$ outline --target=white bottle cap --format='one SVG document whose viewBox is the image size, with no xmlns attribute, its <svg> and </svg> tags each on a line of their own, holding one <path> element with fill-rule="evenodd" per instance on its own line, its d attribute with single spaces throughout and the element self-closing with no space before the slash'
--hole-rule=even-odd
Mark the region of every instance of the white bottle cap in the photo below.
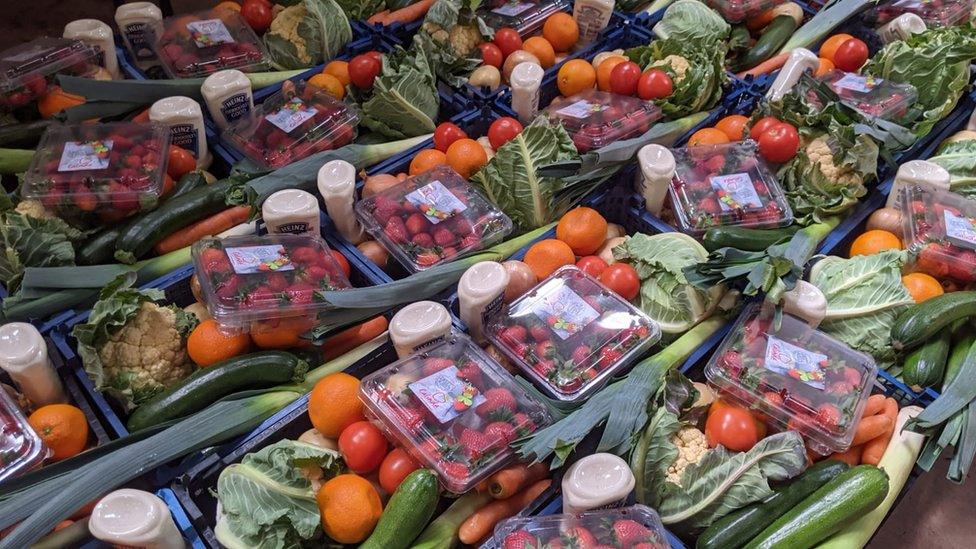
<svg viewBox="0 0 976 549">
<path fill-rule="evenodd" d="M 648 144 L 641 148 L 638 153 L 638 160 L 643 174 L 646 179 L 673 178 L 676 168 L 676 162 L 673 155 L 669 149 L 657 144 Z"/>
<path fill-rule="evenodd" d="M 62 37 L 74 39 L 80 35 L 89 36 L 99 35 L 99 38 L 113 39 L 113 35 L 110 27 L 102 21 L 95 19 L 79 19 L 70 22 L 65 26 Z M 106 55 L 114 54 L 114 52 L 106 52 Z"/>
<path fill-rule="evenodd" d="M 562 483 L 564 498 L 564 512 L 575 513 L 601 507 L 625 499 L 635 485 L 635 478 L 627 463 L 618 456 L 607 453 L 598 453 L 584 457 L 576 462 L 566 471 Z"/>
<path fill-rule="evenodd" d="M 517 65 L 512 71 L 509 77 L 510 85 L 514 87 L 534 88 L 539 86 L 544 75 L 544 71 L 539 64 L 532 62 L 524 62 Z"/>
<path fill-rule="evenodd" d="M 305 191 L 298 189 L 285 189 L 274 193 L 267 198 L 262 205 L 262 216 L 267 218 L 298 214 L 303 214 L 313 210 L 317 212 L 319 208 L 316 198 L 311 194 Z"/>
<path fill-rule="evenodd" d="M 20 322 L 14 322 L 0 326 L 0 367 L 11 373 L 18 373 L 31 366 L 35 363 L 38 356 L 47 352 L 46 343 L 38 330 L 31 324 Z"/>
<path fill-rule="evenodd" d="M 807 70 L 816 70 L 819 66 L 820 61 L 816 54 L 804 48 L 796 48 L 790 53 L 789 57 L 766 94 L 766 98 L 772 101 L 778 100 L 790 92 L 798 81 L 803 72 Z"/>
<path fill-rule="evenodd" d="M 202 117 L 202 110 L 198 102 L 189 97 L 181 96 L 171 96 L 157 101 L 150 107 L 149 116 L 152 121 L 161 121 L 171 116 L 192 117 Z"/>
<path fill-rule="evenodd" d="M 141 490 L 129 489 L 119 489 L 103 497 L 94 508 L 89 523 L 89 529 L 95 538 L 109 543 L 127 546 L 146 547 L 177 547 L 183 544 L 169 511 L 164 502 L 153 494 Z"/>
<path fill-rule="evenodd" d="M 348 193 L 350 184 L 355 186 L 356 171 L 354 166 L 349 162 L 342 160 L 332 160 L 321 167 L 318 172 L 317 180 L 317 184 L 320 194 L 325 198 L 337 195 L 342 196 Z"/>
<path fill-rule="evenodd" d="M 124 17 L 140 11 L 148 12 L 149 15 L 155 18 L 162 19 L 162 13 L 159 7 L 150 2 L 129 2 L 118 6 L 115 16 L 117 23 L 120 17 Z"/>
<path fill-rule="evenodd" d="M 941 188 L 949 188 L 951 177 L 948 171 L 944 168 L 931 162 L 923 160 L 913 160 L 901 164 L 896 174 L 895 179 L 901 183 L 910 185 L 921 184 L 929 185 Z"/>
<path fill-rule="evenodd" d="M 399 357 L 403 358 L 410 355 L 419 348 L 432 341 L 436 341 L 449 333 L 451 329 L 451 318 L 449 313 L 443 305 L 430 301 L 419 301 L 404 307 L 394 315 L 389 324 L 389 335 Z"/>
<path fill-rule="evenodd" d="M 223 92 L 227 91 L 232 88 L 241 83 L 246 81 L 250 86 L 250 82 L 244 73 L 235 69 L 226 69 L 214 73 L 207 77 L 201 86 L 201 91 L 204 97 L 216 97 Z"/>
<path fill-rule="evenodd" d="M 463 297 L 476 300 L 494 297 L 504 290 L 510 279 L 509 273 L 502 264 L 494 261 L 483 261 L 477 263 L 466 270 L 459 279 L 458 294 Z"/>
</svg>

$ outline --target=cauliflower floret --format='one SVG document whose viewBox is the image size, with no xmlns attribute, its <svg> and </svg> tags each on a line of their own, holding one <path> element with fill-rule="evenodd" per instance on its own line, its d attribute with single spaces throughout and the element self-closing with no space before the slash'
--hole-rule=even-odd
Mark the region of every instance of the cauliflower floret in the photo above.
<svg viewBox="0 0 976 549">
<path fill-rule="evenodd" d="M 40 201 L 34 200 L 23 200 L 15 206 L 15 211 L 27 217 L 38 219 L 51 219 L 55 217 L 52 213 L 48 211 Z"/>
<path fill-rule="evenodd" d="M 678 457 L 668 468 L 666 478 L 668 482 L 679 484 L 684 471 L 688 466 L 701 460 L 708 450 L 707 441 L 705 435 L 695 427 L 684 426 L 672 437 L 671 442 L 678 448 Z"/>
<path fill-rule="evenodd" d="M 846 186 L 855 186 L 863 183 L 861 176 L 851 167 L 841 166 L 837 166 L 834 162 L 833 152 L 831 150 L 826 136 L 820 136 L 811 141 L 804 149 L 810 163 L 816 166 L 823 175 L 829 180 L 835 183 Z"/>
<path fill-rule="evenodd" d="M 690 67 L 689 61 L 683 56 L 671 54 L 662 59 L 654 62 L 649 67 L 668 67 L 674 74 L 674 84 L 678 84 L 685 78 L 686 74 Z"/>
<path fill-rule="evenodd" d="M 299 33 L 299 26 L 307 16 L 307 12 L 304 2 L 285 8 L 273 18 L 267 33 L 278 37 L 294 45 L 298 60 L 309 65 L 314 63 L 312 56 L 308 51 L 306 38 Z"/>
<path fill-rule="evenodd" d="M 449 38 L 449 43 L 454 52 L 460 57 L 467 57 L 474 52 L 482 41 L 482 37 L 478 28 L 473 25 L 456 25 L 450 29 Z"/>
</svg>

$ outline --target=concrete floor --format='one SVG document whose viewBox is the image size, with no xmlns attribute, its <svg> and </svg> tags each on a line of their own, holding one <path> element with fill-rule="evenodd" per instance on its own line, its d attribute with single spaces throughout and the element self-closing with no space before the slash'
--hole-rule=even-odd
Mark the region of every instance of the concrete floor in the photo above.
<svg viewBox="0 0 976 549">
<path fill-rule="evenodd" d="M 976 500 L 976 477 L 962 487 L 951 483 L 944 478 L 948 461 L 946 458 L 937 469 L 917 480 L 908 495 L 902 500 L 868 547 L 880 549 L 906 549 L 973 547 L 976 536 L 976 523 L 973 504 Z M 0 49 L 4 49 L 41 35 L 60 36 L 66 23 L 77 18 L 97 18 L 114 25 L 114 3 L 108 0 L 28 0 L 17 2 L 7 2 L 4 16 L 0 20 Z M 218 0 L 172 0 L 173 9 L 177 13 L 209 7 L 216 4 Z"/>
</svg>

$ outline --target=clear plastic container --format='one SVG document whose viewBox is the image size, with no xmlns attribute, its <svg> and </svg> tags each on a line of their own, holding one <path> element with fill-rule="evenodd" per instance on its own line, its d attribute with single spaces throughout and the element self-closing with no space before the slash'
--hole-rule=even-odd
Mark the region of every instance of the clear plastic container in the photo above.
<svg viewBox="0 0 976 549">
<path fill-rule="evenodd" d="M 507 216 L 450 167 L 437 166 L 356 203 L 355 208 L 357 218 L 367 231 L 386 248 L 411 272 L 421 271 L 464 254 L 482 249 L 503 239 L 512 230 L 512 222 Z"/>
<path fill-rule="evenodd" d="M 515 29 L 521 36 L 526 37 L 541 29 L 546 19 L 555 13 L 570 10 L 572 5 L 571 0 L 523 0 L 505 1 L 493 0 L 490 6 L 479 10 L 479 14 L 488 26 L 496 30 L 506 27 Z"/>
<path fill-rule="evenodd" d="M 747 140 L 725 144 L 699 146 L 671 149 L 676 163 L 675 175 L 669 190 L 673 210 L 682 232 L 698 236 L 710 227 L 733 226 L 756 228 L 774 228 L 790 225 L 793 220 L 792 211 L 778 182 L 758 153 L 756 141 Z"/>
<path fill-rule="evenodd" d="M 282 327 L 301 333 L 312 327 L 320 314 L 326 313 L 330 306 L 319 297 L 318 292 L 351 288 L 350 283 L 325 242 L 320 237 L 308 235 L 275 234 L 273 235 L 229 237 L 223 239 L 207 238 L 195 243 L 192 248 L 194 269 L 201 286 L 204 301 L 210 314 L 227 330 L 260 331 Z"/>
<path fill-rule="evenodd" d="M 161 125 L 124 122 L 98 124 L 55 125 L 45 130 L 26 174 L 22 191 L 23 198 L 40 200 L 47 208 L 76 226 L 94 226 L 109 223 L 155 207 L 163 189 L 168 159 L 169 129 Z"/>
<path fill-rule="evenodd" d="M 917 15 L 925 22 L 928 27 L 943 27 L 956 25 L 968 20 L 973 10 L 976 0 L 894 0 L 872 8 L 864 13 L 863 18 L 866 24 L 877 26 L 885 24 L 905 13 L 912 13 Z"/>
<path fill-rule="evenodd" d="M 636 548 L 645 549 L 666 549 L 670 547 L 664 527 L 657 513 L 649 507 L 639 504 L 624 508 L 595 510 L 577 514 L 558 514 L 542 516 L 518 516 L 506 519 L 495 526 L 492 541 L 492 547 L 591 547 L 596 545 L 620 549 Z M 587 533 L 594 539 L 588 543 L 579 538 Z M 626 540 L 619 539 L 618 531 L 629 532 Z"/>
<path fill-rule="evenodd" d="M 722 398 L 754 410 L 771 428 L 795 430 L 802 435 L 811 449 L 822 455 L 849 449 L 866 401 L 876 378 L 877 368 L 872 357 L 852 349 L 830 336 L 811 327 L 808 323 L 784 313 L 777 329 L 774 322 L 775 311 L 771 306 L 754 303 L 748 306 L 705 368 L 705 375 L 709 383 L 718 389 Z"/>
<path fill-rule="evenodd" d="M 946 190 L 920 186 L 903 187 L 899 203 L 903 218 L 903 240 L 915 262 L 914 269 L 941 279 L 949 278 L 966 283 L 976 282 L 976 201 Z"/>
<path fill-rule="evenodd" d="M 898 83 L 883 79 L 851 73 L 839 70 L 833 70 L 820 77 L 840 98 L 841 102 L 864 113 L 887 120 L 899 120 L 907 114 L 910 107 L 916 103 L 918 93 L 915 87 L 907 83 Z"/>
<path fill-rule="evenodd" d="M 546 408 L 520 388 L 513 377 L 465 335 L 452 335 L 442 342 L 394 363 L 364 378 L 360 386 L 360 396 L 369 417 L 375 418 L 386 433 L 420 462 L 437 472 L 442 486 L 451 493 L 459 494 L 467 491 L 480 481 L 506 465 L 515 456 L 508 445 L 518 437 L 530 434 L 549 423 L 550 417 Z"/>
<path fill-rule="evenodd" d="M 163 20 L 163 31 L 154 44 L 154 49 L 166 73 L 173 78 L 190 78 L 205 77 L 220 70 L 235 69 L 244 72 L 257 72 L 270 70 L 266 52 L 260 40 L 238 11 L 222 9 L 215 9 L 195 13 L 169 17 Z"/>
<path fill-rule="evenodd" d="M 88 76 L 99 70 L 98 55 L 94 49 L 77 40 L 58 38 L 42 37 L 0 52 L 0 112 L 8 112 L 25 106 L 45 95 L 49 86 L 55 85 L 55 75 L 62 74 L 80 76 Z"/>
<path fill-rule="evenodd" d="M 222 135 L 249 158 L 259 164 L 271 168 L 278 168 L 316 153 L 341 147 L 352 141 L 357 135 L 358 114 L 349 105 L 335 99 L 322 89 L 302 82 L 296 83 L 286 80 L 281 90 L 270 96 L 258 107 L 252 116 L 242 118 L 235 122 Z"/>
<path fill-rule="evenodd" d="M 637 98 L 593 90 L 588 90 L 567 98 L 561 97 L 554 99 L 544 111 L 550 120 L 560 122 L 572 138 L 577 150 L 581 153 L 602 147 L 618 140 L 638 136 L 647 131 L 651 125 L 662 116 L 661 110 L 651 102 L 646 102 Z"/>
<path fill-rule="evenodd" d="M 486 334 L 492 343 L 521 368 L 523 373 L 554 398 L 565 401 L 576 401 L 586 398 L 660 339 L 660 327 L 642 312 L 575 266 L 567 266 L 559 269 L 524 295 L 510 304 L 486 323 Z"/>
<path fill-rule="evenodd" d="M 0 388 L 0 457 L 0 481 L 22 474 L 42 464 L 50 453 L 39 437 L 30 426 L 26 418 L 14 400 L 8 395 L 6 391 Z"/>
<path fill-rule="evenodd" d="M 703 0 L 704 3 L 718 12 L 727 21 L 735 23 L 760 14 L 771 8 L 784 3 L 789 0 Z"/>
</svg>

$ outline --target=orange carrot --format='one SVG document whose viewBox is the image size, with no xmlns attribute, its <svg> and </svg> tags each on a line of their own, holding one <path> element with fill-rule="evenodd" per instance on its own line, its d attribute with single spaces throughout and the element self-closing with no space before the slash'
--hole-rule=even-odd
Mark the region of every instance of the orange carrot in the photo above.
<svg viewBox="0 0 976 549">
<path fill-rule="evenodd" d="M 887 397 L 881 394 L 874 394 L 869 397 L 866 403 L 864 410 L 863 417 L 876 415 L 884 410 L 885 404 Z"/>
<path fill-rule="evenodd" d="M 547 477 L 549 469 L 545 463 L 536 463 L 530 466 L 519 464 L 502 470 L 491 476 L 488 480 L 488 492 L 495 499 L 507 499 L 532 483 Z"/>
<path fill-rule="evenodd" d="M 135 123 L 149 123 L 149 109 L 147 108 L 133 117 L 131 121 Z"/>
<path fill-rule="evenodd" d="M 841 461 L 853 467 L 860 464 L 862 459 L 863 445 L 852 445 L 846 452 L 833 454 L 828 458 L 831 459 Z"/>
<path fill-rule="evenodd" d="M 371 24 L 378 23 L 382 24 L 384 19 L 391 11 L 387 9 L 374 14 L 367 19 L 367 23 Z"/>
<path fill-rule="evenodd" d="M 770 73 L 783 67 L 789 57 L 790 53 L 789 51 L 774 56 L 762 62 L 751 69 L 739 73 L 735 76 L 742 78 L 748 76 L 758 76 Z"/>
<path fill-rule="evenodd" d="M 346 329 L 327 338 L 323 345 L 323 358 L 327 361 L 339 357 L 360 345 L 371 340 L 386 331 L 388 324 L 386 316 L 381 315 Z"/>
<path fill-rule="evenodd" d="M 887 447 L 893 435 L 898 413 L 898 407 L 897 403 L 894 399 L 889 397 L 885 400 L 884 407 L 882 414 L 890 419 L 890 427 L 880 436 L 874 438 L 864 444 L 864 450 L 861 457 L 862 463 L 877 466 Z"/>
<path fill-rule="evenodd" d="M 191 245 L 204 237 L 213 236 L 244 222 L 250 217 L 250 206 L 236 206 L 225 210 L 214 215 L 189 225 L 169 235 L 154 246 L 154 251 L 159 255 L 177 250 Z"/>
<path fill-rule="evenodd" d="M 433 4 L 435 0 L 419 0 L 419 1 L 400 9 L 390 12 L 380 20 L 376 21 L 384 25 L 389 25 L 393 23 L 410 23 L 419 19 L 425 15 Z"/>
<path fill-rule="evenodd" d="M 892 427 L 893 422 L 891 418 L 883 414 L 878 415 L 863 417 L 857 425 L 852 443 L 853 446 L 860 445 L 869 441 L 883 434 Z"/>
<path fill-rule="evenodd" d="M 530 503 L 550 485 L 551 479 L 546 479 L 537 482 L 521 492 L 507 499 L 499 500 L 494 500 L 472 514 L 462 524 L 458 533 L 459 538 L 462 543 L 472 545 L 489 535 L 497 523 L 518 513 Z"/>
</svg>

